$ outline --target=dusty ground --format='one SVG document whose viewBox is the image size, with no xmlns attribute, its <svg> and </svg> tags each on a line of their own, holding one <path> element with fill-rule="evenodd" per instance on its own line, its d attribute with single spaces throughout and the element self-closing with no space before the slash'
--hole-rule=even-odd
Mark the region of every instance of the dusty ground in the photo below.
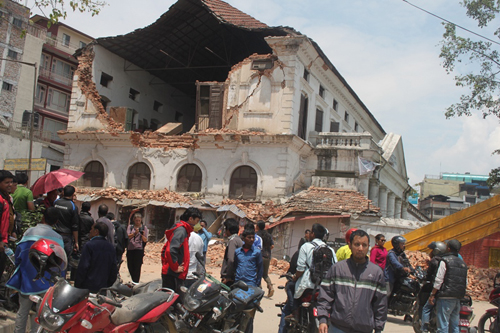
<svg viewBox="0 0 500 333">
<path fill-rule="evenodd" d="M 275 273 L 270 274 L 271 279 L 275 285 L 275 293 L 272 298 L 264 297 L 261 305 L 265 313 L 257 313 L 254 328 L 254 333 L 269 332 L 277 332 L 280 318 L 277 316 L 279 312 L 279 308 L 275 307 L 275 304 L 286 300 L 286 295 L 284 291 L 276 288 L 276 286 L 285 284 L 284 279 L 279 279 L 279 275 Z M 158 246 L 161 250 L 161 246 L 154 244 L 150 244 L 145 258 L 145 262 L 142 269 L 141 282 L 145 282 L 161 278 L 161 265 Z M 408 333 L 413 332 L 412 327 L 403 321 L 402 317 L 389 316 L 384 332 L 395 333 Z M 215 246 L 211 252 L 209 248 L 207 272 L 217 278 L 220 277 L 220 258 L 218 258 L 221 247 Z M 473 326 L 477 325 L 478 320 L 485 312 L 485 310 L 492 307 L 488 302 L 482 302 L 476 301 L 473 306 L 475 317 L 473 321 Z M 123 280 L 126 282 L 130 281 L 130 276 L 124 261 L 120 271 Z M 214 257 L 210 258 L 211 253 Z"/>
</svg>

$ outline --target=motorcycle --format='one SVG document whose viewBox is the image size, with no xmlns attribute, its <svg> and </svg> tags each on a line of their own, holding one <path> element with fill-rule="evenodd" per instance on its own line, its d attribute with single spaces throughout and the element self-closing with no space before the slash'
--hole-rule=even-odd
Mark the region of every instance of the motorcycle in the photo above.
<svg viewBox="0 0 500 333">
<path fill-rule="evenodd" d="M 192 333 L 199 332 L 245 332 L 253 319 L 256 310 L 263 312 L 259 304 L 264 295 L 264 291 L 257 287 L 246 285 L 243 281 L 239 281 L 229 288 L 208 274 L 205 270 L 202 274 L 198 274 L 199 279 L 188 288 L 184 286 L 180 288 L 180 293 L 181 303 L 177 303 L 175 307 L 170 310 L 166 319 L 171 332 L 188 332 Z M 198 253 L 196 257 L 202 263 L 202 258 Z"/>
<path fill-rule="evenodd" d="M 499 312 L 500 304 L 500 282 L 496 282 L 500 277 L 500 272 L 494 277 L 494 289 L 490 293 L 489 298 L 489 302 L 496 308 L 488 309 L 486 312 L 479 320 L 478 325 L 478 329 L 479 333 L 489 332 L 496 333 L 500 333 L 500 310 Z"/>
<path fill-rule="evenodd" d="M 107 332 L 169 332 L 167 328 L 161 323 L 161 318 L 179 296 L 170 289 L 161 289 L 165 292 L 148 292 L 132 296 L 121 301 L 116 300 L 113 293 L 107 289 L 103 289 L 97 294 L 90 294 L 87 289 L 79 289 L 72 286 L 65 280 L 57 277 L 57 282 L 49 289 L 43 298 L 36 296 L 30 296 L 31 300 L 38 303 L 36 322 L 40 325 L 39 332 L 69 332 L 73 333 L 86 332 L 96 332 L 100 331 Z M 101 293 L 106 292 L 106 296 Z"/>
<path fill-rule="evenodd" d="M 288 333 L 311 333 L 318 332 L 319 328 L 319 321 L 317 317 L 317 300 L 319 292 L 316 290 L 306 290 L 300 299 L 300 306 L 297 318 L 286 318 L 286 322 L 285 331 Z M 288 281 L 292 281 L 292 275 L 290 274 L 280 275 L 280 278 L 286 277 Z M 286 302 L 281 303 L 275 305 L 280 308 L 282 313 Z M 279 286 L 278 289 L 284 289 L 284 286 Z M 280 317 L 281 313 L 277 315 Z"/>
<path fill-rule="evenodd" d="M 425 273 L 421 267 L 418 267 L 409 274 L 415 276 L 415 280 L 408 276 L 401 277 L 397 283 L 396 283 L 391 295 L 389 295 L 388 313 L 394 315 L 404 315 L 406 321 L 409 316 L 414 314 L 415 310 L 415 306 L 425 277 Z"/>
</svg>

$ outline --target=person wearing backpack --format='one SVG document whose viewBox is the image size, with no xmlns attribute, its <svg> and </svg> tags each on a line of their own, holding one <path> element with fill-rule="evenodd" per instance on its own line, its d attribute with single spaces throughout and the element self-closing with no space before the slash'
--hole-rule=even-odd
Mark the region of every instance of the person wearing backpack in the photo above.
<svg viewBox="0 0 500 333">
<path fill-rule="evenodd" d="M 311 241 L 302 245 L 299 252 L 299 256 L 297 262 L 297 272 L 294 274 L 293 279 L 296 283 L 295 288 L 294 303 L 293 307 L 294 311 L 298 308 L 300 304 L 299 300 L 306 290 L 312 290 L 319 287 L 322 278 L 333 264 L 337 262 L 335 251 L 326 245 L 322 240 L 327 233 L 326 228 L 320 224 L 317 223 L 312 226 L 310 237 Z M 322 260 L 318 260 L 321 256 Z"/>
</svg>

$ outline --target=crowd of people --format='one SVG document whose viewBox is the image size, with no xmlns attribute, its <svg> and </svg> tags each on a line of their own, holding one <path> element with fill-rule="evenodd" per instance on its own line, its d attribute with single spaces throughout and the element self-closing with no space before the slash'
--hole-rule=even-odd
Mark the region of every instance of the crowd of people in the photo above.
<svg viewBox="0 0 500 333">
<path fill-rule="evenodd" d="M 131 280 L 137 284 L 140 280 L 145 248 L 150 234 L 139 211 L 132 214 L 126 226 L 116 220 L 105 204 L 98 206 L 98 217 L 94 220 L 89 202 L 82 202 L 80 213 L 74 202 L 75 188 L 70 185 L 48 193 L 46 198 L 38 203 L 46 206 L 40 224 L 30 228 L 18 239 L 23 213 L 36 209 L 33 195 L 26 185 L 26 175 L 15 176 L 8 171 L 0 170 L 0 274 L 5 270 L 7 259 L 5 251 L 9 241 L 18 241 L 15 254 L 16 272 L 6 284 L 20 293 L 20 308 L 17 314 L 15 332 L 25 332 L 29 311 L 32 305 L 28 295 L 44 293 L 50 285 L 36 278 L 38 274 L 28 259 L 29 247 L 40 238 L 50 239 L 63 247 L 70 264 L 70 276 L 76 287 L 88 289 L 92 292 L 111 286 L 116 279 L 125 251 Z M 320 333 L 333 332 L 382 332 L 387 318 L 389 299 L 398 287 L 398 281 L 413 271 L 404 251 L 406 240 L 401 235 L 391 238 L 393 248 L 388 252 L 385 247 L 386 237 L 382 234 L 375 235 L 375 245 L 369 253 L 370 236 L 363 230 L 352 228 L 345 233 L 346 245 L 335 251 L 324 242 L 328 239 L 328 230 L 320 224 L 314 224 L 311 230 L 307 230 L 291 260 L 289 269 L 290 279 L 286 286 L 287 300 L 282 313 L 279 332 L 285 332 L 286 322 L 296 320 L 302 296 L 319 291 L 317 305 Z M 165 243 L 161 252 L 161 271 L 162 287 L 178 291 L 182 285 L 188 287 L 197 280 L 205 265 L 208 243 L 212 237 L 199 209 L 191 206 L 180 216 L 180 220 L 165 232 Z M 226 246 L 220 274 L 221 282 L 229 286 L 241 280 L 251 286 L 262 287 L 264 280 L 270 298 L 275 292 L 268 273 L 274 242 L 263 221 L 246 224 L 241 233 L 239 222 L 229 217 L 224 223 Z M 430 313 L 434 306 L 437 310 L 438 332 L 458 332 L 460 300 L 466 292 L 467 267 L 458 253 L 461 245 L 456 239 L 446 243 L 436 241 L 429 245 L 432 257 L 427 274 L 430 296 L 422 311 L 422 331 L 427 333 Z M 32 331 L 36 331 L 37 324 L 32 323 Z"/>
</svg>

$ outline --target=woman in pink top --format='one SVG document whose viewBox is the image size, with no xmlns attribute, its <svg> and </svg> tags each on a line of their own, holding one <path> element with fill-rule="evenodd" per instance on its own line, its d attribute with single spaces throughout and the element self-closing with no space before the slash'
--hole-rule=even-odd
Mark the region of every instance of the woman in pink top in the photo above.
<svg viewBox="0 0 500 333">
<path fill-rule="evenodd" d="M 386 240 L 384 235 L 382 234 L 378 234 L 375 238 L 376 245 L 371 249 L 370 256 L 370 261 L 375 264 L 379 266 L 384 270 L 386 262 L 387 253 L 387 249 L 384 247 Z"/>
</svg>

